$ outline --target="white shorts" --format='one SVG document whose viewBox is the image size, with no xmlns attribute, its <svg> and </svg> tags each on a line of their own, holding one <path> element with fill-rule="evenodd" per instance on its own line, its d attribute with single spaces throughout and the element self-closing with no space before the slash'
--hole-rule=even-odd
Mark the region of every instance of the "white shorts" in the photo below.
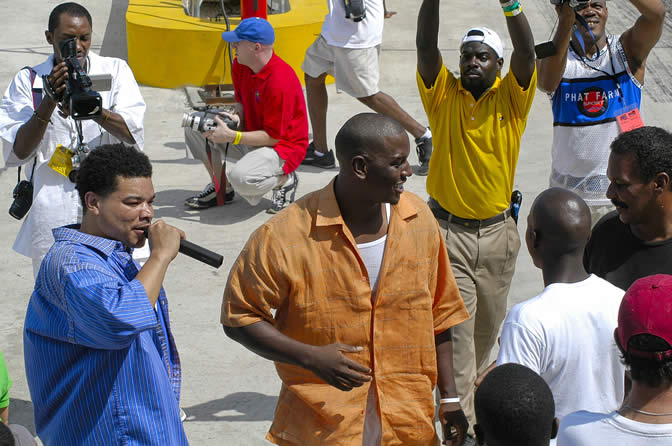
<svg viewBox="0 0 672 446">
<path fill-rule="evenodd" d="M 379 63 L 380 45 L 369 48 L 345 48 L 329 45 L 321 34 L 312 45 L 308 48 L 301 68 L 308 76 L 316 78 L 325 73 L 332 75 L 336 81 L 336 88 L 345 92 L 356 98 L 362 98 L 371 96 L 379 92 L 378 84 L 379 80 Z"/>
</svg>

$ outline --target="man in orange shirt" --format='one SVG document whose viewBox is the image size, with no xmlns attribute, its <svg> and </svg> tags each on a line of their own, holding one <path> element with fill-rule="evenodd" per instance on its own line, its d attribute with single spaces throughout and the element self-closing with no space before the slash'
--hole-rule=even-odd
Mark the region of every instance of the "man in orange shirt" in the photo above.
<svg viewBox="0 0 672 446">
<path fill-rule="evenodd" d="M 433 388 L 437 385 L 442 398 L 439 414 L 446 435 L 460 446 L 466 433 L 466 419 L 458 402 L 453 376 L 451 327 L 469 318 L 451 271 L 444 240 L 430 210 L 421 198 L 403 191 L 403 184 L 412 173 L 407 158 L 411 147 L 402 125 L 382 115 L 367 113 L 350 118 L 335 137 L 340 172 L 328 186 L 302 198 L 259 228 L 251 237 L 233 267 L 224 294 L 221 322 L 227 335 L 263 357 L 275 361 L 282 384 L 274 421 L 266 439 L 280 445 L 435 445 Z"/>
</svg>

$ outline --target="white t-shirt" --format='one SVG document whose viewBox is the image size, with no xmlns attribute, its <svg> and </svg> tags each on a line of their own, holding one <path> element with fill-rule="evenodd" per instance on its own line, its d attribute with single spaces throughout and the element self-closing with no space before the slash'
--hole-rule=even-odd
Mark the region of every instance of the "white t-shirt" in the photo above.
<svg viewBox="0 0 672 446">
<path fill-rule="evenodd" d="M 364 0 L 366 11 L 366 18 L 359 22 L 354 22 L 353 20 L 345 18 L 345 11 L 344 0 L 327 0 L 329 10 L 322 27 L 321 34 L 325 39 L 329 45 L 346 48 L 370 48 L 381 44 L 383 35 L 384 13 L 383 0 Z"/>
<path fill-rule="evenodd" d="M 25 176 L 29 178 L 35 155 L 36 163 L 33 180 L 34 188 L 32 207 L 25 218 L 13 247 L 19 253 L 38 260 L 45 256 L 54 241 L 51 229 L 57 227 L 80 222 L 82 213 L 77 190 L 69 179 L 51 169 L 48 163 L 59 144 L 71 148 L 76 147 L 77 135 L 73 118 L 61 118 L 56 108 L 50 119 L 52 123 L 48 125 L 43 137 L 34 154 L 24 160 L 19 160 L 12 151 L 17 132 L 21 126 L 31 118 L 34 110 L 29 69 L 22 69 L 14 78 L 6 90 L 0 106 L 0 134 L 6 168 L 23 164 Z M 104 107 L 122 116 L 139 149 L 143 149 L 144 141 L 143 119 L 146 107 L 130 67 L 121 59 L 99 56 L 89 51 L 89 74 L 112 74 L 111 91 L 100 92 Z M 121 142 L 92 120 L 82 120 L 84 139 L 91 148 L 104 144 Z M 49 74 L 53 67 L 53 55 L 44 62 L 32 68 L 38 73 L 32 88 L 42 89 L 41 75 Z"/>
<path fill-rule="evenodd" d="M 565 415 L 578 410 L 587 410 L 595 412 L 609 412 L 620 407 L 624 393 L 624 369 L 613 335 L 617 322 L 617 315 L 624 291 L 596 276 L 592 275 L 578 283 L 555 283 L 546 287 L 540 295 L 514 306 L 507 316 L 502 329 L 501 342 L 497 364 L 518 363 L 526 366 L 538 373 L 548 384 L 554 396 L 557 418 L 562 419 Z"/>
<path fill-rule="evenodd" d="M 367 270 L 372 291 L 372 300 L 375 300 L 376 292 L 386 244 L 387 234 L 377 240 L 367 243 L 357 244 L 358 250 Z M 371 383 L 367 397 L 367 403 L 365 415 L 365 421 L 363 437 L 363 446 L 379 446 L 382 436 L 382 429 L 380 420 L 377 410 L 377 399 L 375 391 L 375 386 Z M 386 202 L 386 208 L 387 222 L 389 223 L 391 208 L 390 204 Z"/>
<path fill-rule="evenodd" d="M 366 243 L 356 244 L 360 255 L 367 270 L 368 275 L 372 292 L 372 299 L 375 299 L 379 276 L 385 250 L 387 235 L 386 233 L 382 238 Z M 387 221 L 389 222 L 391 208 L 389 203 L 385 203 L 386 209 Z"/>
<path fill-rule="evenodd" d="M 631 446 L 667 446 L 672 445 L 672 424 L 652 424 L 635 421 L 622 416 L 616 412 L 606 413 L 593 413 L 585 411 L 579 411 L 567 415 L 561 423 L 557 442 L 558 446 L 624 445 Z"/>
</svg>

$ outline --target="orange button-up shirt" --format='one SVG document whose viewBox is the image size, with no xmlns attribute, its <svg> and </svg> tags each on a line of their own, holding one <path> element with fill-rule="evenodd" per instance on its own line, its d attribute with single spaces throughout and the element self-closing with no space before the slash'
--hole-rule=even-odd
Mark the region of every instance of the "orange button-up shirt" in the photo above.
<svg viewBox="0 0 672 446">
<path fill-rule="evenodd" d="M 292 365 L 275 363 L 282 385 L 268 440 L 280 445 L 361 445 L 367 396 L 370 385 L 375 385 L 383 434 L 382 445 L 435 445 L 437 440 L 434 425 L 434 401 L 432 392 L 437 380 L 435 336 L 469 317 L 451 271 L 443 237 L 429 208 L 418 196 L 404 192 L 399 203 L 392 207 L 384 256 L 374 301 L 366 268 L 359 254 L 354 238 L 343 220 L 335 195 L 332 181 L 327 187 L 306 196 L 260 227 L 251 237 L 232 268 L 224 294 L 221 319 L 223 325 L 236 327 L 266 320 L 287 336 L 309 345 L 326 345 L 337 342 L 363 347 L 363 351 L 347 356 L 372 369 L 373 381 L 348 392 L 330 386 L 309 371 Z"/>
</svg>

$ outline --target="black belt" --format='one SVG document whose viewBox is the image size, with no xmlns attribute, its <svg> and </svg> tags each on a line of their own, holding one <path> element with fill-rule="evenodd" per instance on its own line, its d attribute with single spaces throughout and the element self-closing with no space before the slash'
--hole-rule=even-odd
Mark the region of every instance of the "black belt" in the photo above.
<svg viewBox="0 0 672 446">
<path fill-rule="evenodd" d="M 444 209 L 432 198 L 430 198 L 428 203 L 435 217 L 440 220 L 444 220 L 450 223 L 454 223 L 469 228 L 480 228 L 489 226 L 503 221 L 511 215 L 511 211 L 509 207 L 504 211 L 490 218 L 481 220 L 475 219 L 466 219 L 454 215 Z"/>
</svg>

